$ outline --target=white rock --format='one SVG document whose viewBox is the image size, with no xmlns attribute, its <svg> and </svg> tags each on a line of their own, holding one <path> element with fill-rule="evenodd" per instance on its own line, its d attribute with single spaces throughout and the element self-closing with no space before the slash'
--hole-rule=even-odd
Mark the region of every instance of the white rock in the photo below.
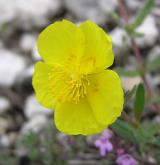
<svg viewBox="0 0 160 165">
<path fill-rule="evenodd" d="M 84 20 L 89 19 L 99 24 L 103 24 L 105 23 L 108 16 L 110 14 L 116 9 L 117 5 L 117 0 L 83 0 L 64 0 L 65 4 L 69 11 L 75 15 L 78 18 L 82 20 Z"/>
<path fill-rule="evenodd" d="M 5 134 L 0 137 L 0 146 L 3 147 L 8 147 L 15 143 L 17 137 L 17 133 L 11 132 L 12 133 Z"/>
<path fill-rule="evenodd" d="M 136 38 L 136 41 L 138 45 L 142 48 L 146 47 L 147 46 L 151 46 L 155 43 L 158 38 L 159 34 L 158 29 L 156 26 L 155 18 L 154 17 L 149 15 L 144 21 L 136 30 L 137 32 L 142 33 L 145 35 L 139 38 Z"/>
<path fill-rule="evenodd" d="M 132 90 L 135 85 L 137 85 L 142 82 L 141 78 L 137 76 L 135 77 L 125 77 L 123 76 L 121 77 L 122 85 L 125 91 Z"/>
<path fill-rule="evenodd" d="M 126 32 L 122 29 L 118 27 L 114 29 L 112 29 L 114 30 L 110 32 L 110 35 L 112 39 L 114 47 L 117 49 L 122 50 L 127 48 L 125 47 L 130 47 L 131 43 L 130 39 Z"/>
<path fill-rule="evenodd" d="M 14 1 L 10 0 L 0 0 L 0 25 L 2 25 L 13 20 L 16 16 L 16 7 L 15 0 Z"/>
<path fill-rule="evenodd" d="M 0 138 L 0 147 L 9 147 L 10 145 L 10 140 L 8 136 L 6 135 L 2 135 Z"/>
<path fill-rule="evenodd" d="M 4 97 L 1 97 L 0 95 L 0 114 L 4 114 L 3 113 L 7 111 L 5 110 L 8 110 L 10 106 L 10 103 L 8 99 Z"/>
<path fill-rule="evenodd" d="M 41 26 L 47 23 L 48 23 L 48 19 L 49 15 L 55 15 L 59 10 L 61 6 L 61 0 L 28 0 L 30 1 L 24 0 L 4 0 L 0 0 L 0 16 L 1 14 L 0 20 L 0 24 L 6 23 L 11 21 L 15 20 L 14 24 L 15 23 L 25 28 L 30 27 L 32 27 L 32 25 Z"/>
<path fill-rule="evenodd" d="M 28 132 L 33 132 L 37 133 L 47 125 L 48 121 L 47 117 L 46 117 L 43 115 L 39 115 L 35 116 L 35 117 L 31 119 L 23 125 L 21 132 L 23 134 L 30 133 Z"/>
<path fill-rule="evenodd" d="M 34 65 L 31 65 L 29 66 L 20 74 L 18 79 L 17 80 L 17 84 L 16 85 L 22 84 L 21 85 L 24 83 L 27 84 L 28 82 L 29 84 L 32 77 L 34 70 Z"/>
<path fill-rule="evenodd" d="M 39 54 L 37 49 L 37 45 L 35 44 L 32 50 L 32 55 L 33 59 L 37 61 L 41 59 L 40 54 Z"/>
<path fill-rule="evenodd" d="M 38 115 L 49 115 L 53 113 L 53 111 L 45 108 L 41 106 L 37 100 L 34 96 L 35 95 L 32 95 L 28 97 L 25 103 L 24 112 L 27 118 L 33 118 Z"/>
<path fill-rule="evenodd" d="M 20 15 L 20 21 L 24 23 L 23 26 L 27 26 L 29 22 L 30 23 L 33 24 L 37 26 L 42 26 L 48 23 L 48 19 L 49 15 L 55 15 L 59 10 L 61 6 L 61 1 L 59 0 L 30 0 L 30 2 L 29 2 L 25 0 L 16 0 L 17 6 L 17 10 Z"/>
<path fill-rule="evenodd" d="M 156 46 L 152 49 L 151 50 L 148 55 L 147 57 L 147 61 L 150 62 L 159 57 L 160 57 L 160 46 Z"/>
<path fill-rule="evenodd" d="M 9 86 L 11 86 L 15 81 L 19 74 L 23 71 L 26 66 L 26 63 L 24 59 L 20 56 L 19 56 L 12 52 L 8 50 L 2 49 L 0 49 L 0 60 L 1 58 L 0 63 L 0 85 Z"/>
<path fill-rule="evenodd" d="M 20 41 L 20 46 L 23 51 L 26 52 L 32 51 L 35 46 L 37 38 L 38 35 L 28 34 L 23 34 L 23 35 Z"/>
<path fill-rule="evenodd" d="M 102 10 L 103 11 L 107 14 L 110 14 L 114 12 L 118 6 L 118 0 L 106 0 L 108 1 L 104 0 L 99 0 L 98 2 L 100 6 L 100 7 Z"/>
<path fill-rule="evenodd" d="M 31 77 L 33 75 L 34 69 L 34 65 L 32 65 L 27 68 L 26 69 L 24 72 L 23 76 L 24 78 Z"/>
<path fill-rule="evenodd" d="M 143 7 L 144 3 L 143 1 L 135 0 L 126 0 L 127 7 L 132 11 L 137 11 L 141 8 Z"/>
</svg>

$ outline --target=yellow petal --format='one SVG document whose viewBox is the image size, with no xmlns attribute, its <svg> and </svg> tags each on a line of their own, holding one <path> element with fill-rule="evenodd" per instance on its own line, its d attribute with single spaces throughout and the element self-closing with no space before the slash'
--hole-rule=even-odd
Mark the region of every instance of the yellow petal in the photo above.
<svg viewBox="0 0 160 165">
<path fill-rule="evenodd" d="M 55 123 L 58 129 L 62 132 L 66 134 L 76 135 L 80 134 L 85 135 L 89 135 L 98 133 L 105 129 L 104 126 L 100 125 L 96 120 L 94 116 L 91 108 L 87 100 L 88 99 L 81 99 L 77 104 L 74 102 L 66 102 L 60 105 L 58 106 L 60 107 L 56 107 L 55 114 Z"/>
<path fill-rule="evenodd" d="M 54 98 L 50 90 L 49 86 L 48 77 L 48 73 L 50 72 L 51 68 L 50 66 L 45 64 L 42 62 L 37 62 L 35 66 L 35 68 L 32 81 L 33 88 L 34 88 L 37 100 L 45 107 L 48 108 L 53 108 L 54 106 Z"/>
<path fill-rule="evenodd" d="M 107 70 L 98 74 L 94 74 L 90 76 L 89 80 L 91 85 L 88 88 L 88 92 L 87 90 L 88 95 L 88 99 L 93 110 L 96 120 L 102 124 L 107 126 L 115 121 L 120 115 L 122 111 L 123 107 L 123 101 L 124 103 L 123 96 L 123 91 L 121 85 L 120 79 L 118 75 L 113 71 L 109 70 Z"/>
<path fill-rule="evenodd" d="M 112 50 L 112 43 L 110 37 L 104 32 L 102 28 L 99 27 L 91 21 L 88 20 L 81 24 L 80 27 L 82 30 L 85 36 L 85 47 L 84 54 L 82 58 L 82 72 L 91 72 L 96 70 L 97 71 L 104 69 L 112 65 L 113 63 L 114 58 Z"/>
<path fill-rule="evenodd" d="M 61 63 L 65 61 L 67 59 L 73 56 L 78 56 L 82 54 L 84 47 L 84 37 L 83 33 L 81 29 L 71 22 L 66 20 L 62 20 L 64 21 L 58 21 L 53 24 L 49 25 L 46 29 L 43 30 L 39 36 L 37 45 L 39 54 L 40 54 L 43 59 L 48 63 Z"/>
</svg>

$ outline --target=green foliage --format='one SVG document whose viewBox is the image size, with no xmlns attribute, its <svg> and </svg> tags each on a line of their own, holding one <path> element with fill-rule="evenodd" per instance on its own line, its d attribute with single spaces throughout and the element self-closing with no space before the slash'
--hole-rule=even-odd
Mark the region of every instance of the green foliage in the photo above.
<svg viewBox="0 0 160 165">
<path fill-rule="evenodd" d="M 145 89 L 143 85 L 144 84 L 139 84 L 137 88 L 135 97 L 134 102 L 134 111 L 135 117 L 137 120 L 138 122 L 140 120 L 144 110 L 145 102 Z"/>
<path fill-rule="evenodd" d="M 38 160 L 39 156 L 39 153 L 38 148 L 37 150 L 39 144 L 37 138 L 38 140 L 38 135 L 32 132 L 29 132 L 28 134 L 24 136 L 21 142 L 21 144 L 22 142 L 24 147 L 28 149 L 28 156 L 30 159 L 31 160 Z"/>
<path fill-rule="evenodd" d="M 136 144 L 136 143 L 143 144 L 150 143 L 159 145 L 160 143 L 159 143 L 160 138 L 157 138 L 154 136 L 158 133 L 160 133 L 160 125 L 156 124 L 158 123 L 149 122 L 145 122 L 138 128 L 133 125 L 129 124 L 124 121 L 120 119 L 119 119 L 111 126 L 114 131 L 119 135 L 127 140 Z"/>
<path fill-rule="evenodd" d="M 111 126 L 114 131 L 119 135 L 130 141 L 134 143 L 137 143 L 134 133 L 131 126 L 125 122 L 121 120 L 118 120 Z"/>
<path fill-rule="evenodd" d="M 49 122 L 49 126 L 42 132 L 38 134 L 33 132 L 30 132 L 22 137 L 21 138 L 17 143 L 21 146 L 27 151 L 27 155 L 29 159 L 33 162 L 40 162 L 40 164 L 47 165 L 53 165 L 53 161 L 56 165 L 65 165 L 66 160 L 65 162 L 63 151 L 60 144 L 57 140 L 55 136 L 56 135 L 55 130 L 55 129 L 53 126 L 53 120 L 51 125 Z"/>
<path fill-rule="evenodd" d="M 159 69 L 160 69 L 160 56 L 158 57 L 157 57 L 150 62 L 147 63 L 146 68 L 148 71 L 155 71 Z"/>
<path fill-rule="evenodd" d="M 159 125 L 156 123 L 148 121 L 141 124 L 140 127 L 135 127 L 134 124 L 130 124 L 125 122 L 124 121 L 119 119 L 111 126 L 114 131 L 115 132 L 129 142 L 133 143 L 136 147 L 137 148 L 137 152 L 139 152 L 140 156 L 144 154 L 144 152 L 150 152 L 151 148 L 153 148 L 152 153 L 156 158 L 156 160 L 157 160 L 160 161 L 160 160 L 158 160 L 159 156 L 158 156 L 160 144 L 160 125 Z M 157 138 L 157 134 L 159 134 L 159 135 Z"/>
<path fill-rule="evenodd" d="M 131 34 L 131 32 L 133 32 L 137 27 L 141 25 L 144 20 L 150 12 L 155 3 L 155 0 L 148 0 L 144 6 L 139 12 L 136 18 L 133 23 L 129 24 L 126 28 L 129 33 Z"/>
<path fill-rule="evenodd" d="M 141 25 L 147 16 L 150 12 L 155 3 L 155 0 L 148 0 L 144 6 L 139 12 L 134 21 L 134 22 L 131 23 L 126 25 L 125 28 L 126 32 L 132 37 L 134 38 L 141 37 L 144 35 L 141 33 L 136 32 L 136 28 Z"/>
<path fill-rule="evenodd" d="M 6 154 L 2 154 L 1 152 L 0 157 L 0 165 L 14 165 L 18 164 L 18 162 L 17 158 L 11 156 Z"/>
<path fill-rule="evenodd" d="M 131 89 L 133 90 L 129 90 L 124 93 L 124 105 L 126 105 L 131 99 L 135 93 L 136 89 L 136 86 L 135 86 Z"/>
<path fill-rule="evenodd" d="M 136 38 L 140 38 L 144 36 L 144 35 L 145 34 L 141 33 L 135 31 L 132 31 L 131 35 L 130 33 L 131 37 Z"/>
</svg>

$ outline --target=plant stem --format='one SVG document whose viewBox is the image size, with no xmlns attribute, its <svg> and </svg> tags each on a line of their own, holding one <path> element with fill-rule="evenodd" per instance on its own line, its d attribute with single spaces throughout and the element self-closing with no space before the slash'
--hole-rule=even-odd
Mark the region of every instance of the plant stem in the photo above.
<svg viewBox="0 0 160 165">
<path fill-rule="evenodd" d="M 138 64 L 139 70 L 140 71 L 142 80 L 146 88 L 148 97 L 152 97 L 153 94 L 152 89 L 151 89 L 149 84 L 144 73 L 145 71 L 143 62 L 142 55 L 138 46 L 132 37 L 131 36 L 131 40 L 132 46 L 136 60 L 137 64 Z M 125 21 L 127 24 L 129 20 L 129 18 L 128 13 L 124 3 L 124 0 L 118 0 L 118 2 L 120 14 Z"/>
<path fill-rule="evenodd" d="M 144 61 L 143 60 L 142 55 L 139 48 L 134 39 L 130 36 L 131 38 L 132 47 L 133 49 L 137 64 L 138 64 L 138 67 L 141 74 L 140 73 L 141 77 L 141 78 L 145 86 L 147 91 L 147 95 L 148 97 L 152 97 L 153 96 L 153 92 L 146 78 L 145 73 Z M 124 0 L 118 0 L 118 5 L 120 14 L 127 24 L 129 21 L 129 16 L 125 5 Z M 160 110 L 160 105 L 156 104 L 153 104 L 154 109 Z"/>
</svg>

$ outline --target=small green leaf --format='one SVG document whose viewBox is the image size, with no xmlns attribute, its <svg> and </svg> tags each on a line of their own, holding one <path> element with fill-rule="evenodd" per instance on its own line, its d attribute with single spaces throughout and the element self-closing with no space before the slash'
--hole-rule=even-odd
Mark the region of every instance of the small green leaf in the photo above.
<svg viewBox="0 0 160 165">
<path fill-rule="evenodd" d="M 155 71 L 159 69 L 160 69 L 160 56 L 158 57 L 157 57 L 150 62 L 149 61 L 146 67 L 148 71 Z"/>
<path fill-rule="evenodd" d="M 155 0 L 148 0 L 144 6 L 140 11 L 137 16 L 135 20 L 131 25 L 131 27 L 133 30 L 137 28 L 137 27 L 141 25 L 141 24 L 144 20 L 146 17 L 150 12 L 155 3 Z"/>
<path fill-rule="evenodd" d="M 135 38 L 140 38 L 144 36 L 144 33 L 140 33 L 140 32 L 133 31 L 131 34 L 132 37 Z"/>
<path fill-rule="evenodd" d="M 123 76 L 130 77 L 134 77 L 139 75 L 139 72 L 136 70 L 127 70 L 121 67 L 116 67 L 115 70 L 118 74 Z"/>
<path fill-rule="evenodd" d="M 137 88 L 134 102 L 134 110 L 135 118 L 139 121 L 142 115 L 144 110 L 145 100 L 145 89 L 143 85 L 144 84 L 139 84 Z"/>
<path fill-rule="evenodd" d="M 6 154 L 2 152 L 1 154 L 0 152 L 0 165 L 13 165 L 18 164 L 18 158 L 15 157 L 8 154 L 7 155 L 7 151 Z"/>
<path fill-rule="evenodd" d="M 160 137 L 156 138 L 150 143 L 152 143 L 160 147 Z"/>
<path fill-rule="evenodd" d="M 124 99 L 125 97 L 124 101 L 125 100 L 124 102 L 125 106 L 133 96 L 136 90 L 136 86 L 135 86 L 131 89 L 133 90 L 129 90 L 124 93 Z"/>
<path fill-rule="evenodd" d="M 137 141 L 134 134 L 132 127 L 123 121 L 122 120 L 118 120 L 111 126 L 114 131 L 119 135 L 126 139 L 127 139 L 132 142 L 135 143 L 137 143 Z"/>
</svg>

